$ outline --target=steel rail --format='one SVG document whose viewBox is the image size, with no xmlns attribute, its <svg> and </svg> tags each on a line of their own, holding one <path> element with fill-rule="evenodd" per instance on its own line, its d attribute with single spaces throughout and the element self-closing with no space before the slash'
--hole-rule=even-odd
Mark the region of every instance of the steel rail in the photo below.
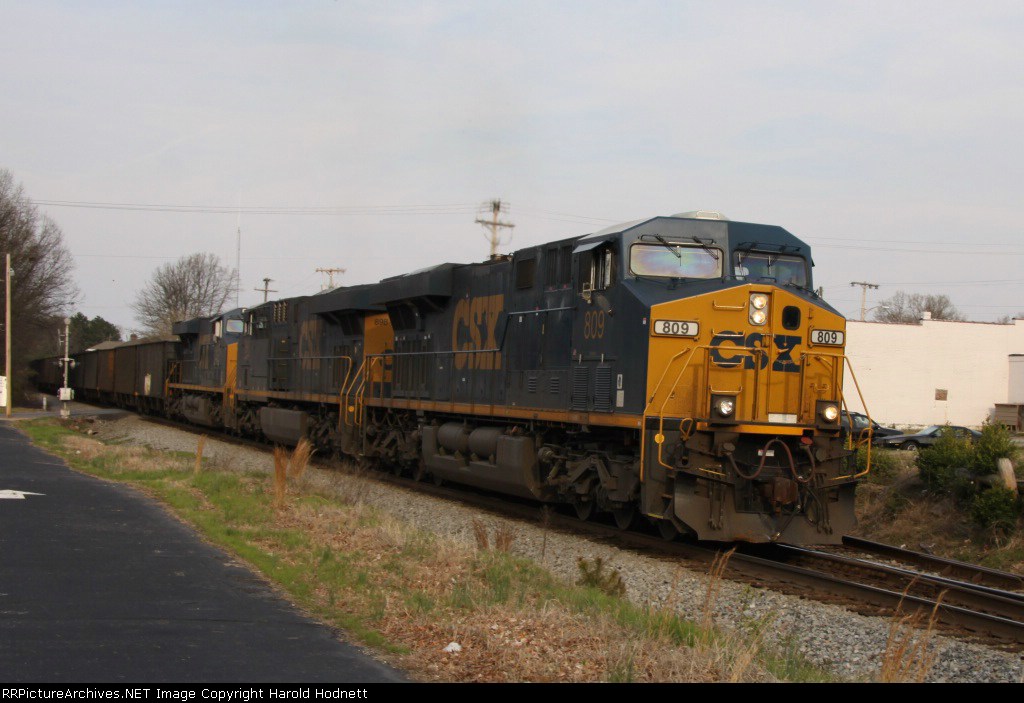
<svg viewBox="0 0 1024 703">
<path fill-rule="evenodd" d="M 780 553 L 875 573 L 883 579 L 901 581 L 901 590 L 934 600 L 941 595 L 943 602 L 996 616 L 1024 624 L 1024 594 L 997 589 L 986 586 L 933 575 L 844 555 L 788 545 L 777 545 L 776 548 Z"/>
<path fill-rule="evenodd" d="M 914 564 L 942 575 L 949 576 L 961 580 L 1008 590 L 1024 590 L 1024 577 L 1014 574 L 960 561 L 917 552 L 852 536 L 847 535 L 842 538 L 844 546 L 905 562 Z"/>
</svg>

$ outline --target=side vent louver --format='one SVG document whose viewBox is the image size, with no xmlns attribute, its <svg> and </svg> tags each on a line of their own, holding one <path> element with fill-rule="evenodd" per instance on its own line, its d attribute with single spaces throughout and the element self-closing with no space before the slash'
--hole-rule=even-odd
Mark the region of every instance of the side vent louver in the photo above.
<svg viewBox="0 0 1024 703">
<path fill-rule="evenodd" d="M 574 410 L 588 410 L 587 398 L 589 387 L 589 368 L 581 366 L 574 366 L 572 370 L 572 387 L 571 408 Z"/>
<path fill-rule="evenodd" d="M 599 367 L 595 370 L 594 395 L 594 410 L 602 412 L 610 412 L 612 408 L 611 393 L 611 368 L 607 366 Z"/>
</svg>

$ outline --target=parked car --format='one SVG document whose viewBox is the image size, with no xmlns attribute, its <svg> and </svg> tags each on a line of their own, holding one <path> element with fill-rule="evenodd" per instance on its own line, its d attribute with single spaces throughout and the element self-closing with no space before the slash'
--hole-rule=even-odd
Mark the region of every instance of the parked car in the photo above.
<svg viewBox="0 0 1024 703">
<path fill-rule="evenodd" d="M 973 442 L 981 437 L 981 433 L 966 427 L 946 425 L 934 425 L 912 434 L 899 434 L 877 438 L 873 441 L 873 445 L 888 448 L 896 448 L 915 451 L 923 447 L 929 447 L 935 444 L 943 432 L 949 431 L 955 433 L 957 437 L 968 438 Z"/>
<path fill-rule="evenodd" d="M 870 427 L 871 431 L 870 433 L 873 440 L 883 437 L 901 434 L 900 430 L 881 426 L 876 422 L 869 419 L 867 415 L 861 413 L 842 411 L 842 416 L 841 425 L 844 432 L 849 432 L 852 426 L 853 436 L 857 439 L 862 438 L 864 430 Z"/>
</svg>

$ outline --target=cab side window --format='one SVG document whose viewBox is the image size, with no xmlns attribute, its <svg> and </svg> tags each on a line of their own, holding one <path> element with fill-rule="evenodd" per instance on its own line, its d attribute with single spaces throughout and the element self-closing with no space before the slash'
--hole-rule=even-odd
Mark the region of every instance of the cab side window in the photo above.
<svg viewBox="0 0 1024 703">
<path fill-rule="evenodd" d="M 580 257 L 581 277 L 581 290 L 605 290 L 612 285 L 616 277 L 616 258 L 612 248 L 606 246 L 594 250 Z"/>
</svg>

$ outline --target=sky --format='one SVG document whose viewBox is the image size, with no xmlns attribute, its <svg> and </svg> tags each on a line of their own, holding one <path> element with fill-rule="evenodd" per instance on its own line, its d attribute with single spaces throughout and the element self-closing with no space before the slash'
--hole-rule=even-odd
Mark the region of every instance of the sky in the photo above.
<svg viewBox="0 0 1024 703">
<path fill-rule="evenodd" d="M 63 2 L 6 0 L 0 14 L 0 164 L 62 229 L 82 293 L 76 310 L 129 329 L 137 325 L 129 304 L 157 266 L 202 250 L 235 267 L 240 230 L 240 305 L 261 303 L 264 276 L 279 298 L 316 293 L 327 280 L 316 268 L 345 268 L 335 284 L 367 283 L 442 262 L 481 261 L 490 253 L 485 230 L 474 222 L 490 199 L 502 198 L 514 237 L 503 251 L 593 232 L 617 222 L 700 209 L 718 210 L 733 220 L 780 225 L 811 244 L 824 298 L 849 317 L 860 318 L 862 280 L 880 285 L 867 293 L 868 308 L 896 293 L 945 293 L 970 320 L 989 321 L 1024 311 L 1024 204 L 1024 3 L 1014 2 L 754 2 L 622 1 L 423 2 L 306 0 L 291 2 Z"/>
</svg>

